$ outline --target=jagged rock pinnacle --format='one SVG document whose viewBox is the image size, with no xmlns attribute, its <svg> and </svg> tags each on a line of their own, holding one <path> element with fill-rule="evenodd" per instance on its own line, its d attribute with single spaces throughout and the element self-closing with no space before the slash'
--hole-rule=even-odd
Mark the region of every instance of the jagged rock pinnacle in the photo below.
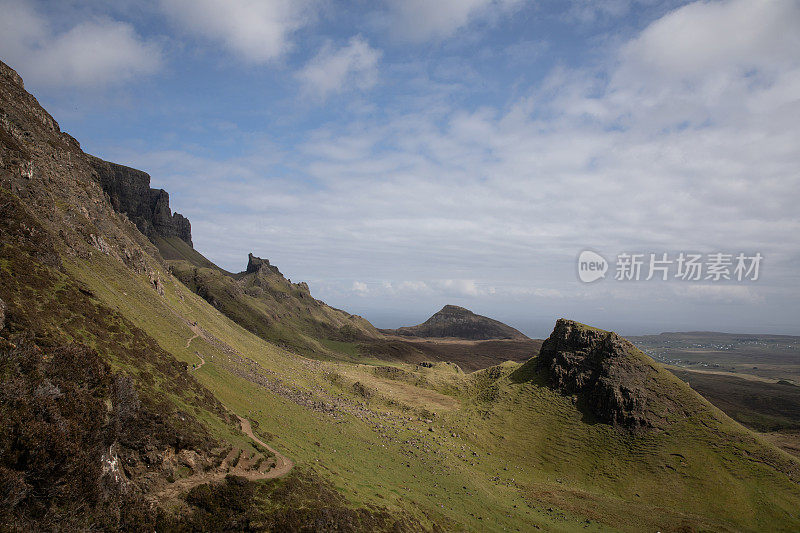
<svg viewBox="0 0 800 533">
<path fill-rule="evenodd" d="M 255 273 L 259 271 L 263 268 L 267 269 L 277 274 L 281 274 L 276 266 L 271 265 L 268 259 L 263 259 L 256 256 L 249 252 L 248 257 L 248 262 L 246 270 L 246 274 Z"/>
</svg>

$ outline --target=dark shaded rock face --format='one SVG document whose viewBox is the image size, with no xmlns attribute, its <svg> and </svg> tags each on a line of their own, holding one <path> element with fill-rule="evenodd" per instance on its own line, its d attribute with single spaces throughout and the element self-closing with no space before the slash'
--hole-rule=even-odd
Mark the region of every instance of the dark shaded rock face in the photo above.
<svg viewBox="0 0 800 533">
<path fill-rule="evenodd" d="M 265 269 L 279 275 L 282 275 L 279 270 L 276 266 L 271 265 L 268 259 L 264 259 L 257 257 L 250 253 L 248 256 L 248 264 L 246 270 L 246 274 L 256 273 L 263 269 Z"/>
<path fill-rule="evenodd" d="M 628 341 L 615 333 L 592 328 L 570 320 L 559 319 L 550 337 L 543 343 L 536 365 L 545 372 L 552 386 L 566 394 L 573 394 L 581 396 L 590 412 L 601 421 L 631 429 L 660 426 L 674 409 L 669 394 L 671 381 L 667 381 L 659 372 L 651 360 Z"/>
<path fill-rule="evenodd" d="M 108 195 L 115 210 L 124 214 L 153 242 L 158 235 L 165 238 L 177 236 L 192 247 L 191 226 L 188 220 L 178 213 L 172 213 L 169 204 L 169 194 L 164 190 L 150 188 L 150 176 L 145 172 L 121 165 L 104 161 L 91 156 L 90 161 L 97 174 L 97 178 L 103 189 Z"/>
<path fill-rule="evenodd" d="M 476 314 L 469 310 L 462 307 L 451 305 L 447 305 L 423 323 L 416 326 L 404 327 L 394 330 L 386 330 L 386 332 L 406 336 L 429 337 L 452 337 L 470 340 L 510 339 L 528 339 L 525 335 L 513 328 L 496 320 Z"/>
</svg>

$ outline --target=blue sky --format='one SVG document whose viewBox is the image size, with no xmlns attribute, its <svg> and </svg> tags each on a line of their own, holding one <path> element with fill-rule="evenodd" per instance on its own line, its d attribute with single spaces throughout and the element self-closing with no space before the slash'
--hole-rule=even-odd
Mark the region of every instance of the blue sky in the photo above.
<svg viewBox="0 0 800 533">
<path fill-rule="evenodd" d="M 182 0 L 51 2 L 0 0 L 0 57 L 21 73 L 28 88 L 89 153 L 150 172 L 153 185 L 170 191 L 172 207 L 191 219 L 196 248 L 228 270 L 243 270 L 248 252 L 272 259 L 291 279 L 308 281 L 315 296 L 389 327 L 418 322 L 448 302 L 505 320 L 533 335 L 545 335 L 556 317 L 565 316 L 629 334 L 673 330 L 759 331 L 800 334 L 800 215 L 800 3 L 795 0 L 734 0 L 709 2 L 477 0 L 399 0 L 338 2 L 321 0 Z M 750 282 L 614 281 L 613 260 L 622 252 L 677 254 L 681 252 L 764 254 L 760 279 Z M 576 257 L 586 248 L 601 253 L 612 265 L 608 277 L 588 285 L 577 280 Z"/>
</svg>

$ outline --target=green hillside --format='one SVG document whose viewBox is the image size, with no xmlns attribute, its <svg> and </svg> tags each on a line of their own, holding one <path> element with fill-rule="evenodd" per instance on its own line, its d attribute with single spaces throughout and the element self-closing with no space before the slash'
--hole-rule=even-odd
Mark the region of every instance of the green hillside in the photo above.
<svg viewBox="0 0 800 533">
<path fill-rule="evenodd" d="M 289 282 L 269 264 L 252 258 L 245 273 L 229 276 L 177 241 L 156 241 L 162 252 L 123 214 L 115 210 L 86 156 L 0 63 L 2 170 L 0 177 L 0 375 L 3 383 L 0 398 L 0 529 L 25 531 L 57 529 L 367 531 L 608 531 L 797 531 L 800 527 L 800 463 L 727 417 L 654 361 L 615 334 L 560 319 L 537 355 L 524 363 L 509 362 L 471 373 L 444 361 L 425 364 L 383 361 L 348 349 L 373 333 L 367 322 L 310 298 L 307 287 Z M 241 305 L 247 306 L 241 319 L 233 320 Z"/>
<path fill-rule="evenodd" d="M 143 281 L 124 298 L 118 298 L 113 263 L 74 270 L 94 273 L 83 280 L 125 314 L 140 317 L 140 326 L 188 363 L 196 360 L 191 351 L 199 351 L 207 362 L 196 374 L 197 379 L 234 411 L 247 414 L 272 436 L 270 443 L 303 467 L 335 484 L 351 506 L 380 506 L 399 516 L 409 513 L 426 526 L 462 524 L 474 529 L 528 528 L 532 525 L 567 530 L 587 525 L 635 530 L 651 527 L 666 531 L 684 528 L 725 530 L 773 528 L 790 530 L 798 525 L 798 463 L 743 429 L 665 371 L 658 372 L 658 390 L 690 413 L 666 427 L 638 433 L 598 422 L 579 403 L 550 387 L 534 360 L 521 366 L 512 363 L 467 375 L 441 365 L 430 368 L 413 365 L 380 366 L 313 361 L 280 350 L 235 325 L 177 283 L 167 283 L 164 300 Z M 201 334 L 185 349 L 185 340 L 194 337 L 186 316 L 198 324 Z"/>
<path fill-rule="evenodd" d="M 173 238 L 173 249 L 180 249 L 183 256 L 192 260 L 168 260 L 171 273 L 186 286 L 238 324 L 266 340 L 299 353 L 303 353 L 319 359 L 358 359 L 355 341 L 374 339 L 382 335 L 365 319 L 331 307 L 312 297 L 307 284 L 290 282 L 269 261 L 251 256 L 246 271 L 232 275 L 216 267 L 180 240 Z"/>
</svg>

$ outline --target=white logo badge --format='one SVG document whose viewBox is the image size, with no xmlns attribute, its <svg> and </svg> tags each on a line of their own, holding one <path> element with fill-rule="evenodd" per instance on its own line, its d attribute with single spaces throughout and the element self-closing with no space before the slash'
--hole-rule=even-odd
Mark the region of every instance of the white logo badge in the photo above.
<svg viewBox="0 0 800 533">
<path fill-rule="evenodd" d="M 578 260 L 578 274 L 581 281 L 587 283 L 593 282 L 604 277 L 608 269 L 608 263 L 604 258 L 595 252 L 586 250 L 580 253 Z"/>
</svg>

